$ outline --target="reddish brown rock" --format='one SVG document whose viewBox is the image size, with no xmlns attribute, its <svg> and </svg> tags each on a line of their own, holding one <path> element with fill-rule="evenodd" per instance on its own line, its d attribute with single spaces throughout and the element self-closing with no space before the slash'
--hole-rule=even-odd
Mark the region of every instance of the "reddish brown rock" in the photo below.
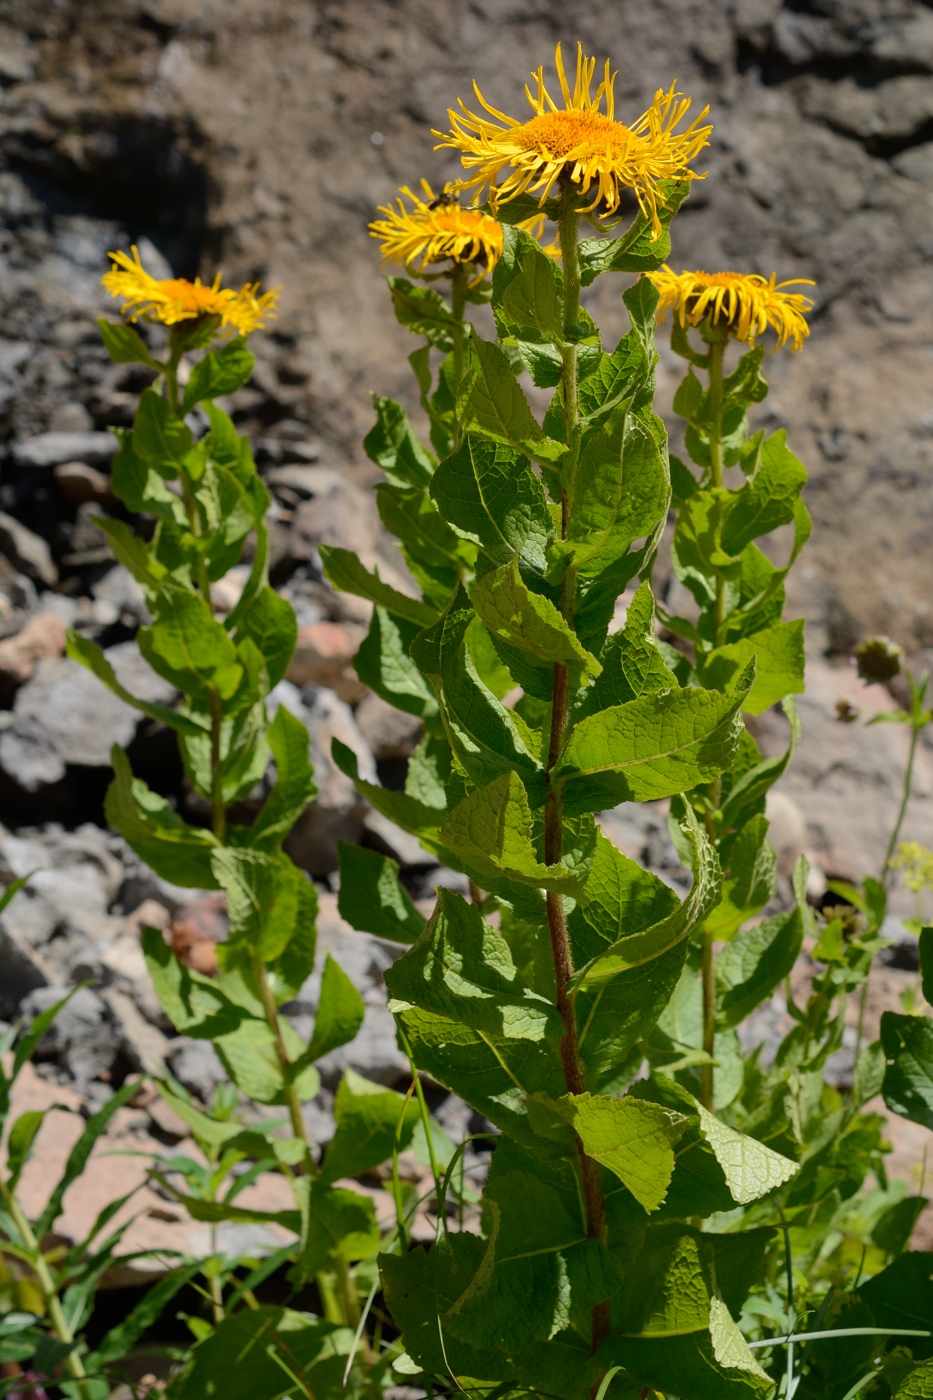
<svg viewBox="0 0 933 1400">
<path fill-rule="evenodd" d="M 0 691 L 12 692 L 31 678 L 39 660 L 46 658 L 55 659 L 64 655 L 66 635 L 65 625 L 61 618 L 51 613 L 40 613 L 30 619 L 19 633 L 0 641 Z"/>
</svg>

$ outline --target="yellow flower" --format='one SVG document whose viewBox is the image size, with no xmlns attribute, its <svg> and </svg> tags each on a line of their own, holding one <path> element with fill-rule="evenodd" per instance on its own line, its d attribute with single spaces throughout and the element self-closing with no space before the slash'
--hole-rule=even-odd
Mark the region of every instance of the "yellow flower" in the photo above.
<svg viewBox="0 0 933 1400">
<path fill-rule="evenodd" d="M 229 334 L 233 329 L 245 336 L 264 325 L 263 316 L 273 316 L 279 292 L 278 287 L 259 296 L 259 284 L 246 284 L 238 291 L 221 287 L 221 274 L 217 273 L 212 285 L 204 285 L 198 278 L 193 282 L 183 278 L 157 279 L 145 272 L 135 244 L 132 248 L 132 258 L 122 251 L 110 252 L 113 267 L 102 279 L 102 284 L 113 296 L 124 298 L 123 314 L 133 323 L 140 317 L 170 326 L 201 317 L 220 317 L 220 330 Z"/>
<path fill-rule="evenodd" d="M 480 281 L 487 272 L 491 272 L 503 251 L 503 229 L 495 219 L 475 208 L 463 208 L 449 184 L 445 186 L 441 195 L 437 197 L 426 180 L 421 180 L 423 198 L 406 186 L 399 191 L 413 204 L 408 211 L 402 198 L 397 199 L 398 208 L 381 205 L 379 211 L 387 217 L 369 224 L 370 235 L 382 241 L 382 263 L 398 262 L 407 266 L 417 262 L 421 273 L 431 264 L 449 259 L 460 264 L 476 264 L 480 269 L 471 286 Z"/>
<path fill-rule="evenodd" d="M 686 167 L 708 143 L 711 126 L 700 126 L 708 108 L 685 130 L 675 131 L 692 104 L 671 86 L 667 93 L 659 89 L 650 108 L 629 127 L 614 119 L 614 76 L 606 60 L 604 79 L 591 97 L 596 60 L 585 56 L 578 44 L 574 88 L 570 90 L 558 44 L 555 59 L 565 110 L 559 110 L 545 88 L 542 68 L 536 72 L 537 94 L 526 85 L 525 92 L 535 116 L 523 123 L 490 107 L 474 82 L 475 97 L 495 121 L 471 113 L 460 100 L 460 112 L 449 109 L 451 132 L 435 132 L 441 146 L 459 150 L 463 166 L 476 173 L 458 182 L 458 189 L 481 189 L 490 185 L 493 207 L 527 191 L 540 192 L 542 205 L 562 177 L 577 185 L 583 195 L 594 189 L 587 213 L 602 203 L 599 217 L 609 217 L 618 209 L 623 189 L 632 188 L 644 214 L 652 219 L 653 238 L 662 232 L 658 212 L 658 182 L 667 178 L 703 179 Z M 501 171 L 513 167 L 501 185 L 496 183 Z"/>
<path fill-rule="evenodd" d="M 897 851 L 890 863 L 891 869 L 902 871 L 902 880 L 906 888 L 915 893 L 933 889 L 933 851 L 917 842 L 900 842 Z"/>
<path fill-rule="evenodd" d="M 727 272 L 710 274 L 700 271 L 675 272 L 665 264 L 662 269 L 645 274 L 660 292 L 659 320 L 669 308 L 674 308 L 681 325 L 689 324 L 695 326 L 709 316 L 712 324 L 725 324 L 737 339 L 751 344 L 770 326 L 777 334 L 776 349 L 790 341 L 792 351 L 798 351 L 810 332 L 804 314 L 813 308 L 813 300 L 804 294 L 787 292 L 782 288 L 803 285 L 815 285 L 811 279 L 794 279 L 778 284 L 774 273 L 768 281 L 762 275 Z"/>
</svg>

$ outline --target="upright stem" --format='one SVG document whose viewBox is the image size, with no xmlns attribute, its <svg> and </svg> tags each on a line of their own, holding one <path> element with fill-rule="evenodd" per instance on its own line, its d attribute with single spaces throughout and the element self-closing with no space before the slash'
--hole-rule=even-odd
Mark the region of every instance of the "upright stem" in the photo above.
<svg viewBox="0 0 933 1400">
<path fill-rule="evenodd" d="M 712 488 L 719 490 L 724 486 L 724 467 L 722 445 L 723 367 L 725 338 L 712 338 L 715 333 L 711 326 L 708 355 L 709 391 L 709 445 Z M 703 1033 L 703 1050 L 711 1060 L 701 1065 L 701 1102 L 708 1110 L 712 1111 L 714 1098 L 714 1066 L 711 1061 L 715 1038 L 715 990 L 712 939 L 704 932 L 702 936 L 702 961 L 701 966 Z M 717 569 L 715 576 L 714 629 L 713 641 L 714 647 L 724 642 L 727 602 L 725 577 Z M 717 778 L 709 787 L 709 795 L 714 808 L 718 811 L 721 795 L 721 781 Z M 711 816 L 707 821 L 707 832 L 714 840 L 714 824 Z"/>
<path fill-rule="evenodd" d="M 564 338 L 561 381 L 566 441 L 570 452 L 562 490 L 562 536 L 566 536 L 579 450 L 579 409 L 576 336 L 579 312 L 580 276 L 577 237 L 578 213 L 575 206 L 575 188 L 568 180 L 563 184 L 559 224 L 564 280 Z M 550 890 L 546 896 L 547 918 L 555 976 L 556 1002 L 564 1031 L 559 1046 L 567 1092 L 578 1095 L 585 1092 L 585 1078 L 578 1043 L 573 1000 L 568 989 L 573 967 L 563 896 Z M 570 694 L 567 667 L 556 663 L 553 678 L 551 724 L 547 762 L 549 790 L 544 819 L 545 860 L 549 864 L 559 863 L 563 853 L 563 789 L 550 785 L 550 776 L 562 752 L 568 722 Z M 588 1236 L 605 1240 L 605 1203 L 598 1165 L 586 1155 L 578 1139 L 577 1146 Z M 591 1325 L 591 1350 L 596 1353 L 612 1327 L 608 1302 L 593 1307 Z M 569 569 L 561 584 L 561 609 L 566 620 L 572 624 L 575 589 L 574 571 Z"/>
<path fill-rule="evenodd" d="M 920 726 L 916 723 L 912 723 L 910 745 L 902 792 L 902 796 L 897 818 L 887 848 L 881 874 L 881 883 L 886 884 L 890 875 L 891 862 L 895 853 L 912 791 L 913 772 L 917 747 L 920 734 Z"/>
</svg>

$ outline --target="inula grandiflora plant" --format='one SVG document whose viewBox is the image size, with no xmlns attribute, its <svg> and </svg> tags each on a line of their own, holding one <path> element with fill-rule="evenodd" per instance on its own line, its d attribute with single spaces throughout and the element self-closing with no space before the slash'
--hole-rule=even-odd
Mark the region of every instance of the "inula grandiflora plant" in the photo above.
<svg viewBox="0 0 933 1400">
<path fill-rule="evenodd" d="M 367 1396 L 401 1385 L 407 1395 L 712 1400 L 849 1400 L 862 1391 L 919 1400 L 931 1392 L 931 1256 L 904 1251 L 924 1200 L 884 1177 L 882 1119 L 863 1107 L 881 1088 L 893 1109 L 933 1127 L 933 1020 L 912 1014 L 887 1022 L 882 1045 L 860 1046 L 849 1090 L 830 1088 L 822 1071 L 842 1042 L 846 995 L 867 982 L 900 823 L 881 874 L 812 920 L 802 860 L 780 904 L 765 804 L 799 737 L 793 695 L 803 690 L 803 622 L 784 618 L 785 580 L 809 534 L 804 469 L 781 432 L 751 432 L 749 415 L 765 396 L 764 344 L 800 350 L 812 302 L 793 284 L 755 274 L 672 272 L 670 224 L 700 168 L 712 128 L 672 86 L 630 125 L 615 116 L 612 73 L 581 53 L 569 79 L 557 50 L 558 101 L 537 72 L 527 120 L 459 105 L 438 140 L 464 163 L 460 182 L 405 188 L 375 223 L 397 317 L 420 342 L 410 357 L 430 447 L 399 404 L 380 397 L 365 450 L 386 475 L 376 499 L 421 595 L 399 591 L 365 568 L 352 548 L 320 548 L 329 580 L 375 605 L 355 668 L 372 691 L 424 723 L 401 791 L 362 781 L 352 752 L 335 741 L 334 758 L 368 800 L 462 878 L 463 894 L 442 887 L 426 924 L 386 856 L 343 845 L 339 910 L 357 928 L 407 946 L 385 976 L 413 1086 L 406 1097 L 347 1074 L 336 1096 L 337 1134 L 324 1154 L 307 1138 L 301 1108 L 317 1088 L 316 1058 L 353 1038 L 364 1009 L 334 960 L 324 961 L 316 1027 L 305 1045 L 280 1010 L 315 967 L 314 888 L 281 847 L 314 790 L 305 729 L 270 699 L 295 646 L 295 615 L 267 584 L 266 494 L 246 443 L 218 403 L 251 374 L 246 338 L 274 309 L 275 293 L 150 278 L 136 256 L 116 255 L 106 282 L 129 316 L 168 327 L 165 352 L 154 352 L 131 325 L 100 324 L 110 355 L 154 374 L 113 465 L 113 494 L 155 531 L 103 520 L 115 554 L 144 586 L 153 621 L 138 634 L 143 656 L 182 696 L 174 709 L 128 696 L 98 647 L 73 635 L 70 652 L 131 704 L 176 731 L 188 784 L 210 812 L 210 825 L 190 823 L 135 776 L 117 749 L 107 816 L 142 858 L 172 883 L 226 892 L 231 924 L 215 979 L 185 968 L 153 929 L 144 942 L 158 996 L 179 1031 L 213 1040 L 232 1082 L 206 1112 L 166 1076 L 159 1089 L 188 1123 L 204 1160 L 167 1159 L 157 1179 L 199 1221 L 270 1219 L 236 1201 L 242 1186 L 272 1167 L 292 1182 L 296 1208 L 273 1216 L 294 1241 L 266 1262 L 202 1261 L 206 1309 L 191 1325 L 198 1343 L 168 1386 L 173 1400 Z M 678 891 L 617 849 L 596 818 L 617 804 L 663 800 L 686 875 Z M 489 1126 L 476 1136 L 490 1163 L 480 1196 L 463 1182 L 467 1142 L 454 1149 L 429 1119 L 422 1074 L 462 1097 Z M 690 462 L 672 457 L 654 402 L 659 314 L 687 371 L 674 400 Z M 400 1182 L 399 1152 L 413 1144 L 431 1166 L 437 1235 L 430 1247 L 410 1240 L 418 1199 Z M 793 1025 L 772 1058 L 743 1051 L 737 1028 L 783 987 Z M 603 275 L 619 288 L 631 329 L 608 349 L 580 294 Z M 381 1238 L 370 1200 L 334 1183 L 391 1161 L 396 1222 Z M 789 726 L 785 753 L 764 757 L 744 721 L 782 703 Z M 315 1312 L 259 1303 L 254 1289 L 281 1265 L 293 1290 L 311 1285 Z M 682 613 L 651 587 L 667 523 Z M 244 558 L 252 567 L 233 610 L 215 607 L 211 588 Z M 806 937 L 815 972 L 799 1007 L 789 977 Z M 489 303 L 496 337 L 488 340 L 465 313 Z M 521 384 L 529 380 L 550 399 L 537 417 Z M 250 1116 L 247 1101 L 282 1107 L 280 1120 Z M 910 723 L 926 723 L 921 684 Z"/>
</svg>

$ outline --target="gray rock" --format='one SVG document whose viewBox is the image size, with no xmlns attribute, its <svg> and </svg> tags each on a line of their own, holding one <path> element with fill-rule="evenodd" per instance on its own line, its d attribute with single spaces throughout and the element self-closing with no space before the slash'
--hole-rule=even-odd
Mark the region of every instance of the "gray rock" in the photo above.
<svg viewBox="0 0 933 1400">
<path fill-rule="evenodd" d="M 212 1100 L 216 1088 L 228 1079 L 227 1073 L 210 1041 L 181 1036 L 171 1042 L 166 1051 L 166 1062 L 174 1077 L 190 1092 L 206 1104 Z"/>
<path fill-rule="evenodd" d="M 47 542 L 6 513 L 0 511 L 0 550 L 20 572 L 50 587 L 56 583 L 58 576 Z"/>
<path fill-rule="evenodd" d="M 109 462 L 117 452 L 118 444 L 113 435 L 107 432 L 83 431 L 61 431 L 43 433 L 23 441 L 13 443 L 12 454 L 14 462 L 21 467 L 48 468 L 70 461 L 82 461 L 94 465 Z"/>
<path fill-rule="evenodd" d="M 26 791 L 34 792 L 63 778 L 68 764 L 109 767 L 111 745 L 126 746 L 134 736 L 140 714 L 112 693 L 90 672 L 70 659 L 40 661 L 31 680 L 18 691 L 11 721 L 0 736 L 0 768 Z M 171 703 L 175 695 L 173 688 L 147 668 L 133 642 L 110 648 L 106 654 L 122 684 L 139 698 L 164 704 Z"/>
<path fill-rule="evenodd" d="M 121 1049 L 134 1069 L 144 1073 L 157 1075 L 163 1073 L 169 1040 L 160 1030 L 143 1016 L 131 996 L 116 988 L 106 988 L 101 995 L 108 1008 L 120 1039 Z"/>
<path fill-rule="evenodd" d="M 37 1047 L 36 1061 L 53 1061 L 66 1076 L 82 1089 L 102 1074 L 112 1070 L 121 1048 L 121 1037 L 104 1000 L 89 988 L 80 986 L 54 1019 Z M 29 1023 L 67 995 L 67 988 L 49 986 L 33 991 L 23 1002 L 22 1013 Z"/>
<path fill-rule="evenodd" d="M 359 703 L 355 711 L 356 722 L 376 761 L 409 757 L 418 743 L 423 732 L 423 725 L 418 717 L 397 709 L 372 692 L 368 692 Z"/>
</svg>

